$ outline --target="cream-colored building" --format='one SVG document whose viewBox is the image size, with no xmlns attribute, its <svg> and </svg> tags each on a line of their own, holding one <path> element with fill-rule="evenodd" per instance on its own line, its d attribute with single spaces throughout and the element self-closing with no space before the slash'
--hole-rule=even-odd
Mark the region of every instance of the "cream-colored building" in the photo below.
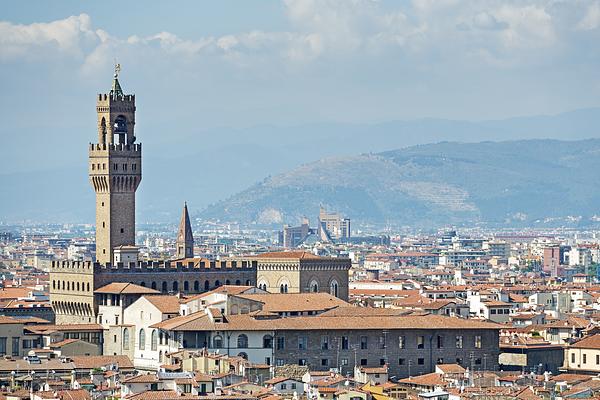
<svg viewBox="0 0 600 400">
<path fill-rule="evenodd" d="M 600 373 L 600 334 L 596 334 L 587 337 L 569 346 L 565 349 L 564 370 L 573 373 Z"/>
<path fill-rule="evenodd" d="M 301 251 L 291 251 L 289 252 L 276 252 L 260 254 L 256 258 L 258 262 L 257 277 L 258 287 L 271 293 L 298 293 L 321 292 L 328 293 L 346 301 L 348 300 L 348 272 L 351 267 L 351 260 L 347 258 L 324 257 Z"/>
</svg>

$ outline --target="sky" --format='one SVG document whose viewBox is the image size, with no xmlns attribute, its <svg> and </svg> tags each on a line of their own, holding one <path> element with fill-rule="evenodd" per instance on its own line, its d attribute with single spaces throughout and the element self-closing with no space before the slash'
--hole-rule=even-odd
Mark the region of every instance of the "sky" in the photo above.
<svg viewBox="0 0 600 400">
<path fill-rule="evenodd" d="M 381 1 L 372 0 L 148 1 L 41 1 L 6 0 L 0 13 L 0 107 L 1 123 L 0 174 L 68 166 L 85 159 L 87 153 L 74 151 L 95 138 L 95 94 L 110 89 L 115 59 L 122 67 L 120 79 L 124 92 L 136 94 L 138 113 L 136 128 L 140 137 L 174 153 L 187 151 L 184 139 L 196 134 L 195 146 L 218 143 L 217 128 L 241 128 L 264 125 L 289 126 L 323 122 L 370 123 L 431 117 L 474 121 L 563 112 L 600 105 L 600 0 L 553 0 L 479 1 L 443 0 Z"/>
</svg>

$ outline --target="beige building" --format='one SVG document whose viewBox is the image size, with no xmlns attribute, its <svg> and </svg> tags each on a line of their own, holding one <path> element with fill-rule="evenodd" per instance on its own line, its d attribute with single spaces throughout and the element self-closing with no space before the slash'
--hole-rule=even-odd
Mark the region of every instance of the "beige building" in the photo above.
<svg viewBox="0 0 600 400">
<path fill-rule="evenodd" d="M 325 292 L 347 301 L 348 297 L 348 272 L 351 266 L 351 260 L 346 258 L 321 257 L 304 251 L 292 251 L 288 252 L 281 252 L 265 253 L 255 257 L 258 262 L 257 277 L 258 287 L 272 293 L 294 293 Z"/>
<path fill-rule="evenodd" d="M 596 335 L 589 336 L 571 345 L 565 349 L 565 356 L 563 370 L 573 373 L 600 373 L 600 334 L 594 334 Z"/>
<path fill-rule="evenodd" d="M 23 347 L 33 347 L 25 343 L 26 340 L 31 340 L 32 337 L 26 337 L 24 333 L 24 323 L 13 317 L 0 316 L 0 356 L 9 356 L 20 357 L 27 353 L 28 349 Z"/>
</svg>

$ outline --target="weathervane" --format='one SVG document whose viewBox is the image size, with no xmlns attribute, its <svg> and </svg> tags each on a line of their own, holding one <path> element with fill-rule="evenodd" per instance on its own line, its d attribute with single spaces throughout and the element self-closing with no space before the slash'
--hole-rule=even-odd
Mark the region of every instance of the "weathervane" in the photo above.
<svg viewBox="0 0 600 400">
<path fill-rule="evenodd" d="M 115 62 L 117 61 L 115 59 L 114 76 L 116 78 L 117 78 L 120 72 L 121 68 L 120 64 Z"/>
</svg>

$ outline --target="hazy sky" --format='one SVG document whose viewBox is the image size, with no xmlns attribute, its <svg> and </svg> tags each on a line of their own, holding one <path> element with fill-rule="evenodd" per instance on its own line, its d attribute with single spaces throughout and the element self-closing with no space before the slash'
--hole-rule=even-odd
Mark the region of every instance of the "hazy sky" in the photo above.
<svg viewBox="0 0 600 400">
<path fill-rule="evenodd" d="M 136 2 L 108 1 L 4 1 L 0 15 L 1 136 L 0 167 L 3 173 L 71 163 L 66 156 L 55 148 L 95 139 L 95 93 L 109 90 L 115 58 L 122 66 L 121 82 L 125 92 L 136 92 L 139 112 L 137 128 L 152 134 L 155 141 L 185 147 L 180 138 L 216 127 L 244 127 L 263 124 L 294 125 L 315 122 L 370 122 L 427 117 L 477 120 L 522 115 L 549 114 L 600 105 L 600 0 L 499 1 L 419 0 L 407 1 L 321 1 L 301 0 Z M 206 141 L 219 141 L 207 135 Z"/>
</svg>

